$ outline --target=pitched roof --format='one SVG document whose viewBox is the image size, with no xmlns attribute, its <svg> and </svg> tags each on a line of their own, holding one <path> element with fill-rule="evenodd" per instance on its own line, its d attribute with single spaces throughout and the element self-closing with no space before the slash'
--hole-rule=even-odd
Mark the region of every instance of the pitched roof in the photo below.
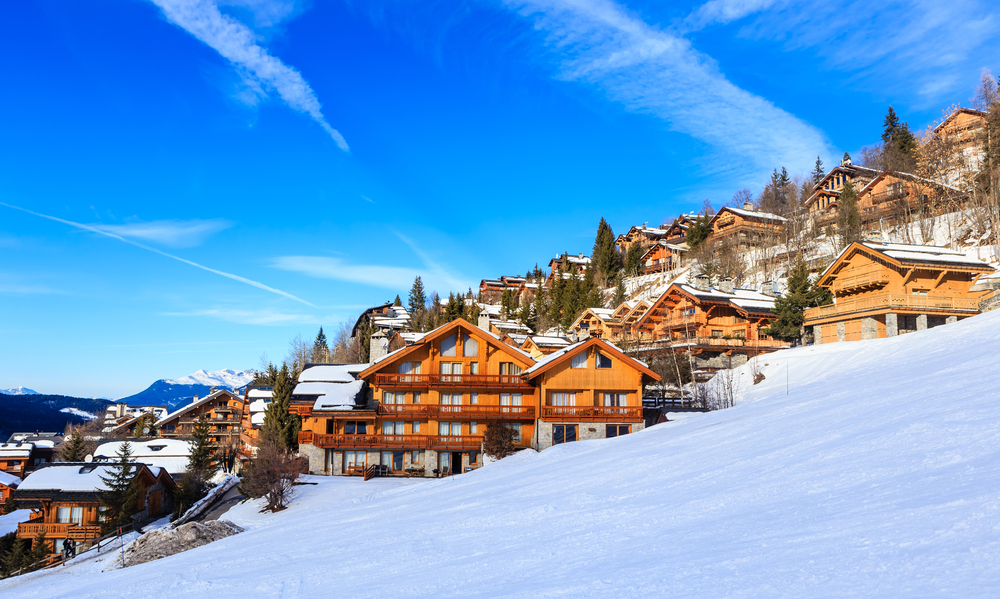
<svg viewBox="0 0 1000 599">
<path fill-rule="evenodd" d="M 9 487 L 17 487 L 22 481 L 22 479 L 16 476 L 0 470 L 0 483 Z"/>
<path fill-rule="evenodd" d="M 242 401 L 242 398 L 226 389 L 219 389 L 202 398 L 179 408 L 173 412 L 165 416 L 156 422 L 155 426 L 159 427 L 162 424 L 198 406 L 200 406 L 211 400 L 217 399 L 221 395 L 225 394 L 234 399 Z"/>
<path fill-rule="evenodd" d="M 81 463 L 64 463 L 59 462 L 44 464 L 26 476 L 18 489 L 19 495 L 27 491 L 58 491 L 99 492 L 109 490 L 101 477 L 112 477 L 115 465 L 99 462 Z M 159 476 L 161 469 L 137 462 L 132 469 L 137 477 L 145 468 L 154 478 Z"/>
<path fill-rule="evenodd" d="M 748 218 L 757 218 L 763 220 L 770 220 L 780 222 L 788 220 L 778 215 L 770 213 L 753 211 L 730 207 L 722 207 L 710 221 L 710 224 L 715 222 L 724 211 L 729 211 L 741 216 Z"/>
<path fill-rule="evenodd" d="M 944 247 L 924 245 L 897 244 L 865 241 L 853 243 L 844 249 L 821 274 L 816 284 L 829 284 L 828 278 L 834 275 L 845 258 L 858 251 L 877 253 L 897 266 L 936 266 L 942 268 L 955 268 L 974 272 L 989 273 L 994 271 L 993 267 L 986 263 L 966 256 L 962 252 Z"/>
<path fill-rule="evenodd" d="M 592 346 L 597 345 L 656 381 L 660 380 L 660 376 L 648 368 L 645 363 L 627 355 L 614 345 L 601 339 L 593 337 L 573 344 L 542 358 L 533 366 L 523 372 L 522 376 L 531 379 L 550 369 L 560 362 L 588 349 Z"/>
</svg>

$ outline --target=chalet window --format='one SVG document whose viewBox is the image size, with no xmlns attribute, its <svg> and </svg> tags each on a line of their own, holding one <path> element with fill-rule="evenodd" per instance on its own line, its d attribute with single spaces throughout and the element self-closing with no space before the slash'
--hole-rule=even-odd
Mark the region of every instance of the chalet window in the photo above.
<svg viewBox="0 0 1000 599">
<path fill-rule="evenodd" d="M 412 433 L 417 435 L 420 431 L 420 422 L 418 421 L 413 421 L 412 424 Z"/>
<path fill-rule="evenodd" d="M 630 425 L 616 425 L 610 424 L 606 426 L 606 437 L 608 438 L 625 435 L 630 433 Z"/>
<path fill-rule="evenodd" d="M 457 422 L 439 422 L 439 435 L 444 436 L 461 436 L 461 423 Z"/>
<path fill-rule="evenodd" d="M 926 296 L 929 292 L 925 289 L 912 289 L 912 293 L 913 295 L 917 295 Z"/>
<path fill-rule="evenodd" d="M 405 362 L 399 365 L 399 374 L 407 375 L 414 374 L 420 374 L 421 366 L 421 362 Z"/>
<path fill-rule="evenodd" d="M 587 357 L 586 352 L 582 352 L 572 357 L 571 362 L 571 368 L 576 369 L 583 369 L 587 367 Z"/>
<path fill-rule="evenodd" d="M 478 424 L 477 422 L 471 422 L 469 428 L 470 435 L 474 435 L 477 434 Z"/>
<path fill-rule="evenodd" d="M 472 465 L 478 464 L 479 460 L 479 451 L 469 451 L 469 464 Z"/>
<path fill-rule="evenodd" d="M 603 406 L 616 407 L 622 407 L 627 405 L 627 394 L 621 393 L 601 393 Z"/>
<path fill-rule="evenodd" d="M 521 404 L 522 398 L 521 394 L 514 394 L 502 393 L 500 396 L 500 406 L 520 406 Z M 512 410 L 501 408 L 501 412 L 509 412 Z"/>
<path fill-rule="evenodd" d="M 596 351 L 596 368 L 603 369 L 608 369 L 612 368 L 612 361 L 610 357 L 605 355 L 601 351 Z"/>
<path fill-rule="evenodd" d="M 57 523 L 70 523 L 70 507 L 59 507 L 57 510 Z"/>
<path fill-rule="evenodd" d="M 575 406 L 575 393 L 565 393 L 560 392 L 551 394 L 551 405 L 556 406 Z"/>
<path fill-rule="evenodd" d="M 330 435 L 334 433 L 334 421 L 332 418 L 326 420 L 326 435 Z"/>
<path fill-rule="evenodd" d="M 383 397 L 383 404 L 400 404 L 404 403 L 405 395 L 402 393 L 384 392 Z"/>
<path fill-rule="evenodd" d="M 478 357 L 478 341 L 468 335 L 463 335 L 463 357 Z"/>
<path fill-rule="evenodd" d="M 442 393 L 440 396 L 440 404 L 447 406 L 462 406 L 462 394 L 446 393 Z M 446 408 L 442 409 L 443 412 L 454 411 L 460 411 L 461 407 L 456 407 L 454 408 Z"/>
<path fill-rule="evenodd" d="M 462 374 L 462 362 L 441 362 L 439 366 L 440 374 L 446 376 L 442 376 L 442 382 L 452 382 L 452 376 Z M 460 382 L 461 378 L 455 378 L 453 382 Z"/>
<path fill-rule="evenodd" d="M 477 405 L 478 403 L 478 393 L 476 392 L 472 392 L 471 394 L 470 392 L 470 397 L 469 404 L 472 405 Z"/>
<path fill-rule="evenodd" d="M 577 429 L 576 425 L 553 425 L 553 444 L 560 444 L 577 440 Z"/>
<path fill-rule="evenodd" d="M 712 330 L 711 333 L 711 337 L 714 338 L 722 338 L 723 334 L 724 333 L 720 330 Z"/>
<path fill-rule="evenodd" d="M 382 422 L 382 435 L 401 435 L 405 434 L 404 427 L 404 422 L 398 421 L 400 422 Z"/>
<path fill-rule="evenodd" d="M 500 375 L 520 375 L 522 371 L 521 367 L 513 363 L 507 362 L 502 362 L 500 365 Z"/>
<path fill-rule="evenodd" d="M 419 392 L 414 392 L 413 395 L 413 403 L 418 405 L 421 401 L 421 393 Z"/>
<path fill-rule="evenodd" d="M 452 335 L 440 341 L 441 356 L 452 357 L 456 356 L 456 335 Z"/>
<path fill-rule="evenodd" d="M 70 522 L 75 524 L 82 525 L 83 523 L 83 507 L 72 507 L 71 509 Z"/>
<path fill-rule="evenodd" d="M 366 461 L 366 451 L 344 451 L 344 469 L 360 468 L 364 468 Z"/>
<path fill-rule="evenodd" d="M 107 518 L 107 506 L 98 506 L 98 522 L 105 522 Z"/>
<path fill-rule="evenodd" d="M 469 365 L 469 374 L 474 375 L 478 374 L 478 363 L 476 362 L 470 362 Z"/>
<path fill-rule="evenodd" d="M 416 465 L 420 464 L 422 457 L 422 451 L 416 450 L 411 451 L 411 464 Z"/>
<path fill-rule="evenodd" d="M 514 438 L 511 440 L 516 443 L 521 442 L 521 425 L 516 423 L 504 423 L 504 427 L 505 426 L 514 432 Z"/>
<path fill-rule="evenodd" d="M 694 316 L 696 312 L 696 308 L 692 307 L 686 309 L 685 313 L 689 316 Z"/>
<path fill-rule="evenodd" d="M 363 421 L 347 421 L 345 425 L 345 434 L 367 434 L 367 423 Z"/>
<path fill-rule="evenodd" d="M 403 471 L 404 452 L 400 451 L 394 451 L 393 456 L 392 467 L 393 471 Z"/>
</svg>

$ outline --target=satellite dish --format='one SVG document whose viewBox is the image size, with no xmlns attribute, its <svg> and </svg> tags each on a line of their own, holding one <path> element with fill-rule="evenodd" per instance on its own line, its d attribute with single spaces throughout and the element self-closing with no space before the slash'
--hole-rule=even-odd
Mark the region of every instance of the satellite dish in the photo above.
<svg viewBox="0 0 1000 599">
<path fill-rule="evenodd" d="M 91 463 L 93 460 L 93 456 L 89 454 L 84 458 L 84 462 L 89 463 Z"/>
</svg>

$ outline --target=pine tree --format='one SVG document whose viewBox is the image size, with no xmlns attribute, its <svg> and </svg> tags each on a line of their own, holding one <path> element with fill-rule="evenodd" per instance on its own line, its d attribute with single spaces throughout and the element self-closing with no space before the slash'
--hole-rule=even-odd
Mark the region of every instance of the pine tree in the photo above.
<svg viewBox="0 0 1000 599">
<path fill-rule="evenodd" d="M 812 173 L 812 182 L 813 186 L 818 185 L 822 180 L 825 176 L 825 172 L 823 167 L 823 163 L 820 157 L 818 155 L 817 157 L 814 169 Z"/>
<path fill-rule="evenodd" d="M 787 341 L 798 340 L 801 335 L 804 318 L 803 314 L 805 309 L 820 305 L 832 304 L 832 295 L 828 289 L 821 287 L 810 281 L 808 270 L 804 262 L 799 261 L 793 268 L 788 279 L 788 288 L 787 292 L 775 300 L 774 312 L 779 316 L 766 331 L 768 335 Z"/>
<path fill-rule="evenodd" d="M 548 318 L 547 316 L 548 310 L 546 289 L 542 283 L 539 283 L 539 287 L 536 290 L 532 304 L 532 323 L 528 325 L 537 333 L 540 333 L 547 324 Z"/>
<path fill-rule="evenodd" d="M 837 224 L 842 246 L 844 247 L 860 239 L 862 231 L 861 221 L 856 192 L 851 182 L 847 181 L 842 189 L 838 199 L 837 218 Z"/>
<path fill-rule="evenodd" d="M 196 423 L 192 434 L 193 440 L 189 442 L 191 449 L 188 465 L 175 493 L 174 518 L 178 517 L 207 494 L 208 482 L 215 473 L 218 467 L 212 463 L 215 456 L 215 450 L 211 443 L 209 423 L 202 414 Z"/>
<path fill-rule="evenodd" d="M 420 276 L 416 276 L 408 297 L 408 306 L 411 316 L 416 316 L 426 310 L 427 299 L 422 281 Z"/>
<path fill-rule="evenodd" d="M 139 488 L 133 483 L 138 469 L 134 460 L 130 443 L 126 440 L 121 445 L 117 454 L 117 460 L 113 462 L 107 476 L 101 475 L 100 477 L 106 489 L 100 493 L 100 504 L 107 508 L 105 520 L 102 524 L 102 533 L 107 533 L 113 531 L 129 522 L 138 496 Z"/>
<path fill-rule="evenodd" d="M 261 437 L 269 439 L 277 444 L 290 450 L 298 450 L 297 438 L 301 425 L 298 416 L 290 413 L 290 400 L 295 384 L 287 365 L 283 364 L 273 385 L 272 392 L 272 400 L 265 411 L 264 422 L 260 431 Z"/>
<path fill-rule="evenodd" d="M 156 419 L 153 414 L 148 412 L 141 415 L 135 423 L 133 437 L 138 438 L 151 437 L 156 436 L 157 433 L 155 427 Z"/>
<path fill-rule="evenodd" d="M 779 213 L 784 214 L 788 212 L 788 188 L 791 182 L 787 169 L 783 166 L 779 175 L 777 172 L 775 191 Z"/>
<path fill-rule="evenodd" d="M 60 460 L 64 462 L 83 462 L 87 454 L 87 449 L 83 436 L 82 427 L 75 427 L 67 439 L 60 448 Z"/>
<path fill-rule="evenodd" d="M 537 326 L 536 320 L 534 316 L 533 305 L 531 302 L 524 301 L 518 314 L 518 320 L 533 331 L 535 331 Z"/>
<path fill-rule="evenodd" d="M 883 125 L 883 132 L 881 136 L 886 157 L 886 164 L 888 168 L 895 170 L 911 171 L 915 165 L 918 144 L 907 123 L 900 121 L 892 106 L 889 106 Z"/>
<path fill-rule="evenodd" d="M 632 243 L 628 248 L 626 252 L 624 270 L 626 277 L 634 277 L 641 274 L 642 262 L 642 258 L 647 249 L 642 243 Z"/>
<path fill-rule="evenodd" d="M 28 563 L 33 566 L 32 570 L 40 569 L 41 565 L 40 563 L 53 553 L 52 548 L 46 540 L 46 535 L 44 530 L 39 532 L 36 536 L 29 556 Z"/>
<path fill-rule="evenodd" d="M 882 142 L 887 146 L 891 145 L 897 131 L 900 127 L 900 122 L 891 104 L 884 119 L 883 128 L 883 132 L 881 136 Z"/>
<path fill-rule="evenodd" d="M 5 553 L 0 561 L 4 576 L 8 576 L 30 564 L 30 552 L 26 549 L 27 541 L 20 539 L 15 539 L 9 551 Z"/>
<path fill-rule="evenodd" d="M 329 361 L 330 355 L 330 350 L 326 336 L 321 325 L 311 352 L 311 361 L 316 362 L 325 362 Z"/>
<path fill-rule="evenodd" d="M 614 294 L 609 308 L 615 309 L 622 304 L 628 299 L 627 292 L 623 279 L 620 278 L 615 288 Z"/>
<path fill-rule="evenodd" d="M 602 216 L 599 223 L 591 256 L 591 269 L 596 268 L 597 273 L 606 285 L 611 285 L 617 280 L 620 267 L 620 259 L 615 246 L 615 237 L 612 229 Z"/>
<path fill-rule="evenodd" d="M 395 297 L 393 304 L 394 307 L 402 307 L 402 303 L 401 299 L 398 294 Z"/>
<path fill-rule="evenodd" d="M 687 231 L 686 240 L 689 247 L 693 250 L 700 246 L 708 237 L 711 232 L 710 222 L 713 216 L 708 206 L 706 206 L 702 213 L 692 222 Z"/>
</svg>

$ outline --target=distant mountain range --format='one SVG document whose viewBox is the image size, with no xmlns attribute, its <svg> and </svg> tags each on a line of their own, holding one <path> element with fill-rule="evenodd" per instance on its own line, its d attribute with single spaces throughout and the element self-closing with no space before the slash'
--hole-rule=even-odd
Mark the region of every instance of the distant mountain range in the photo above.
<svg viewBox="0 0 1000 599">
<path fill-rule="evenodd" d="M 31 389 L 27 388 L 23 386 L 18 387 L 4 390 L 0 388 L 0 394 L 13 395 L 39 395 L 39 393 Z"/>
<path fill-rule="evenodd" d="M 103 418 L 110 400 L 30 393 L 13 394 L 0 391 L 0 442 L 5 442 L 13 432 L 24 432 L 41 431 L 62 433 L 68 423 L 78 424 L 97 418 Z"/>
<path fill-rule="evenodd" d="M 202 397 L 210 392 L 212 387 L 224 388 L 235 391 L 244 387 L 253 380 L 253 374 L 244 371 L 226 370 L 210 371 L 200 370 L 190 375 L 176 379 L 160 379 L 141 392 L 122 398 L 116 401 L 134 405 L 168 405 L 171 411 L 191 402 L 195 394 Z"/>
</svg>

